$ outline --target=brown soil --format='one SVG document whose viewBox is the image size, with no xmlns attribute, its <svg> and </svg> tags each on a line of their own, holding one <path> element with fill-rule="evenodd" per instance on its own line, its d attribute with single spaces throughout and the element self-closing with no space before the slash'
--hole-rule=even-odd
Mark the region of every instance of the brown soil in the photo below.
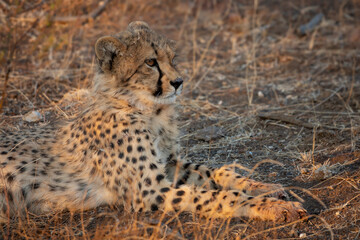
<svg viewBox="0 0 360 240">
<path fill-rule="evenodd" d="M 120 207 L 104 207 L 80 213 L 59 213 L 48 216 L 30 216 L 25 220 L 14 220 L 1 227 L 0 238 L 9 239 L 71 238 L 118 239 L 141 239 L 145 238 L 186 239 L 360 239 L 360 233 L 360 63 L 360 2 L 356 0 L 298 1 L 109 1 L 104 12 L 92 20 L 71 19 L 61 20 L 59 16 L 78 16 L 87 14 L 98 7 L 98 1 L 68 0 L 64 1 L 47 1 L 33 9 L 40 1 L 28 1 L 20 7 L 29 11 L 10 12 L 3 7 L 0 14 L 0 41 L 1 92 L 9 62 L 12 66 L 6 91 L 6 96 L 0 119 L 1 128 L 16 129 L 26 126 L 35 127 L 56 119 L 75 114 L 81 103 L 81 99 L 63 99 L 64 94 L 90 86 L 93 73 L 94 55 L 93 46 L 98 37 L 123 30 L 132 20 L 145 20 L 156 30 L 177 41 L 179 46 L 179 66 L 186 81 L 185 92 L 179 100 L 182 105 L 181 116 L 183 155 L 193 162 L 217 166 L 234 162 L 255 170 L 251 175 L 252 179 L 283 184 L 287 187 L 293 200 L 301 200 L 311 216 L 308 220 L 287 224 L 278 224 L 238 218 L 229 220 L 205 219 L 184 212 L 179 215 L 163 214 L 131 214 Z M 300 35 L 297 28 L 307 23 L 319 12 L 324 16 L 321 22 L 305 35 Z M 34 110 L 40 112 L 42 120 L 33 124 L 23 121 L 23 115 Z M 9 60 L 10 49 L 15 49 L 13 59 Z M 38 17 L 38 22 L 31 27 Z"/>
</svg>

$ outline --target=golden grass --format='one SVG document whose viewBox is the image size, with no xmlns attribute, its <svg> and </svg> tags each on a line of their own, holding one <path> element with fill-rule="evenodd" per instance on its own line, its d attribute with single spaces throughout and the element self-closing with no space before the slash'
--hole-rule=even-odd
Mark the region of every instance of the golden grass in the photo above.
<svg viewBox="0 0 360 240">
<path fill-rule="evenodd" d="M 181 117 L 183 154 L 192 161 L 216 167 L 225 164 L 240 164 L 246 169 L 255 169 L 250 173 L 253 179 L 284 184 L 294 195 L 293 199 L 302 199 L 311 216 L 308 221 L 280 225 L 248 219 L 206 219 L 188 213 L 172 214 L 165 213 L 147 214 L 132 214 L 119 207 L 102 207 L 89 211 L 74 213 L 57 213 L 47 216 L 29 216 L 25 219 L 12 220 L 1 226 L 0 238 L 7 239 L 161 239 L 277 239 L 281 238 L 336 239 L 355 239 L 360 237 L 359 162 L 360 98 L 359 79 L 360 1 L 199 1 L 104 1 L 107 5 L 103 13 L 94 19 L 86 17 L 101 5 L 96 1 L 73 0 L 69 1 L 1 1 L 0 24 L 0 87 L 3 105 L 0 126 L 13 129 L 46 123 L 54 119 L 72 117 L 81 106 L 82 96 L 64 94 L 90 86 L 93 74 L 94 56 L 93 45 L 98 37 L 123 30 L 131 20 L 145 20 L 155 29 L 178 41 L 180 58 L 179 65 L 186 81 L 185 93 L 179 100 L 183 106 Z M 326 16 L 309 36 L 298 36 L 295 29 L 306 23 L 319 11 Z M 39 123 L 25 123 L 21 116 L 33 110 L 39 111 L 44 119 Z M 201 131 L 207 127 L 220 130 L 204 140 Z M 318 176 L 316 171 L 321 168 L 331 174 Z M 275 159 L 281 166 L 272 161 L 256 166 L 264 159 Z M 262 114 L 270 114 L 276 118 L 257 118 Z"/>
</svg>

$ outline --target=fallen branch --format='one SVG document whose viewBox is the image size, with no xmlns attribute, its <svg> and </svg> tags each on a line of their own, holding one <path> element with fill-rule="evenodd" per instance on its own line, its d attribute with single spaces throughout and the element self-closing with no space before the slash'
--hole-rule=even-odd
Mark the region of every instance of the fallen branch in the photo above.
<svg viewBox="0 0 360 240">
<path fill-rule="evenodd" d="M 309 129 L 320 128 L 331 129 L 335 130 L 339 130 L 340 129 L 335 127 L 323 125 L 311 123 L 307 123 L 296 119 L 292 116 L 275 114 L 270 114 L 260 113 L 259 112 L 258 117 L 262 119 L 267 119 L 276 120 L 288 123 L 295 125 L 301 126 Z"/>
<path fill-rule="evenodd" d="M 53 18 L 52 20 L 56 22 L 65 23 L 76 21 L 80 20 L 86 22 L 90 19 L 95 19 L 105 10 L 106 6 L 111 0 L 105 0 L 100 6 L 90 13 L 85 15 L 77 16 L 73 16 L 61 17 L 61 16 Z"/>
<path fill-rule="evenodd" d="M 321 22 L 324 16 L 322 13 L 319 13 L 313 17 L 309 22 L 300 26 L 297 30 L 298 34 L 300 35 L 304 35 L 308 34 L 314 30 Z"/>
</svg>

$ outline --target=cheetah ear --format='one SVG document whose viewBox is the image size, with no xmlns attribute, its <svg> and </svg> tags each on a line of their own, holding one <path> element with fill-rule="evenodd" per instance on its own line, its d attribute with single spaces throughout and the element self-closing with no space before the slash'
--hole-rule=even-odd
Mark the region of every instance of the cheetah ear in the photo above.
<svg viewBox="0 0 360 240">
<path fill-rule="evenodd" d="M 173 40 L 168 40 L 167 42 L 171 50 L 175 51 L 177 47 L 177 42 Z"/>
<path fill-rule="evenodd" d="M 132 22 L 128 25 L 127 30 L 131 32 L 137 32 L 145 29 L 150 30 L 150 28 L 148 24 L 146 22 L 142 21 L 136 21 Z"/>
<path fill-rule="evenodd" d="M 95 45 L 95 52 L 98 59 L 98 63 L 100 68 L 105 72 L 111 72 L 113 69 L 114 62 L 117 57 L 122 55 L 122 54 L 126 49 L 126 45 L 124 44 L 118 39 L 114 37 L 110 36 L 106 36 L 99 39 L 98 39 Z"/>
</svg>

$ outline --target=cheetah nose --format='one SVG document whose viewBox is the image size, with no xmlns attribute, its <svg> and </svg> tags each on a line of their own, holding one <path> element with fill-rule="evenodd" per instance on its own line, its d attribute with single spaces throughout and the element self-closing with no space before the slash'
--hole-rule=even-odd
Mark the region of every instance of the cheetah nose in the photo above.
<svg viewBox="0 0 360 240">
<path fill-rule="evenodd" d="M 170 83 L 175 89 L 176 90 L 182 85 L 183 81 L 183 79 L 179 77 L 177 78 L 173 81 L 170 81 Z"/>
</svg>

